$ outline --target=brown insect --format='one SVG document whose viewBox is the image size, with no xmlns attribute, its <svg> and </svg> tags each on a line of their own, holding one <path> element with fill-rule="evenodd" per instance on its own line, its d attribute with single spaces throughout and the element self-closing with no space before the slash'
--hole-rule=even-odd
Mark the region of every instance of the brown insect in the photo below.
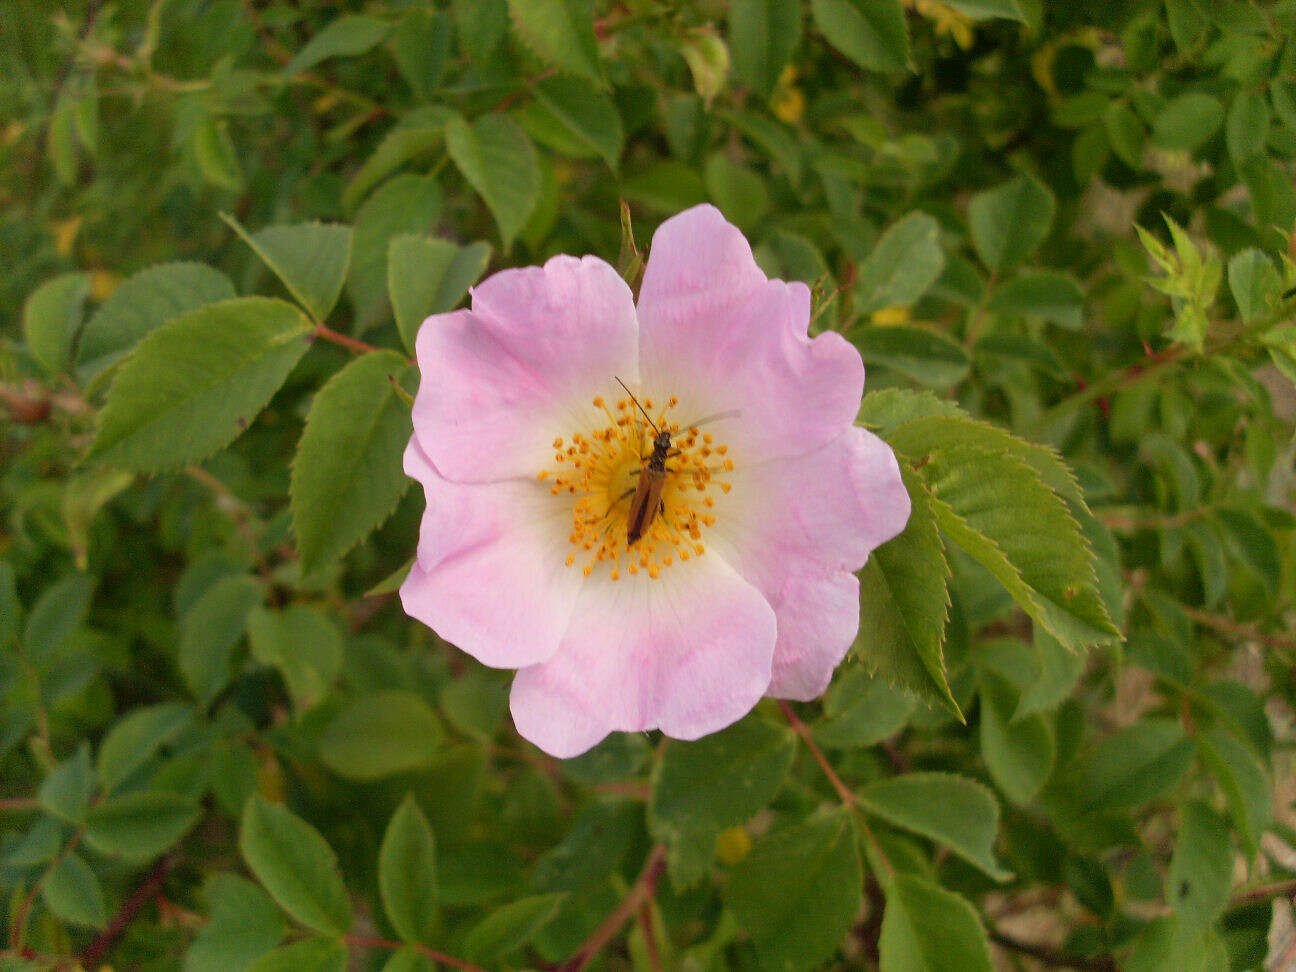
<svg viewBox="0 0 1296 972">
<path fill-rule="evenodd" d="M 670 453 L 672 444 L 671 431 L 659 429 L 628 387 L 617 377 L 616 379 L 645 418 L 655 434 L 652 452 L 638 477 L 638 483 L 631 499 L 627 520 L 627 546 L 635 545 L 651 523 L 663 510 L 662 494 L 666 481 L 666 460 Z"/>
</svg>

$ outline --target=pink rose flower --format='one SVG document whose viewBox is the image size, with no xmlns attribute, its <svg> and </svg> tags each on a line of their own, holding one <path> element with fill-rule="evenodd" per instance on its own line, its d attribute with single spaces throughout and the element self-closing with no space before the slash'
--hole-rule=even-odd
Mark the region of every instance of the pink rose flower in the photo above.
<svg viewBox="0 0 1296 972">
<path fill-rule="evenodd" d="M 428 317 L 416 338 L 421 379 L 404 469 L 423 484 L 427 502 L 414 565 L 400 592 L 407 612 L 489 667 L 516 668 L 509 705 L 520 734 L 556 757 L 578 756 L 613 731 L 659 729 L 673 738 L 696 739 L 741 719 L 764 694 L 805 701 L 821 694 L 855 638 L 859 615 L 857 571 L 872 550 L 904 529 L 911 507 L 891 448 L 855 423 L 865 374 L 859 353 L 836 332 L 808 339 L 810 293 L 806 285 L 766 279 L 742 234 L 713 207 L 702 204 L 665 221 L 653 237 L 638 304 L 615 268 L 595 257 L 554 256 L 544 266 L 499 271 L 472 290 L 472 308 Z M 658 507 L 632 545 L 629 520 L 656 434 L 618 378 L 671 441 Z"/>
</svg>

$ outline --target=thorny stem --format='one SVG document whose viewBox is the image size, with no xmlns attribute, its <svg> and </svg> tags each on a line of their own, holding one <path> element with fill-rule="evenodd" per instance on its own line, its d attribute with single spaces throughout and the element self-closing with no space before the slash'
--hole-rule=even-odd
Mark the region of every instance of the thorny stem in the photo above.
<svg viewBox="0 0 1296 972">
<path fill-rule="evenodd" d="M 313 336 L 317 338 L 321 338 L 346 348 L 356 353 L 367 353 L 379 351 L 378 347 L 340 333 L 318 322 L 314 327 Z"/>
<path fill-rule="evenodd" d="M 158 895 L 165 881 L 175 864 L 175 858 L 169 854 L 159 858 L 137 889 L 125 902 L 106 927 L 83 952 L 80 958 L 80 965 L 87 969 L 97 969 L 125 932 L 140 910 Z"/>
<path fill-rule="evenodd" d="M 1185 605 L 1182 609 L 1184 613 L 1197 622 L 1213 629 L 1219 633 L 1229 636 L 1257 641 L 1269 648 L 1290 652 L 1296 652 L 1296 638 L 1286 637 L 1279 635 L 1267 635 L 1258 631 L 1254 625 L 1241 623 L 1220 615 L 1211 614 Z"/>
<path fill-rule="evenodd" d="M 653 925 L 653 912 L 650 900 L 641 904 L 638 913 L 638 920 L 644 940 L 648 965 L 651 972 L 662 972 L 662 966 Z"/>
<path fill-rule="evenodd" d="M 1114 530 L 1165 529 L 1175 529 L 1204 518 L 1215 512 L 1220 504 L 1211 504 L 1169 516 L 1126 516 L 1114 511 L 1099 511 L 1098 516 L 1104 525 Z"/>
<path fill-rule="evenodd" d="M 894 875 L 894 869 L 859 808 L 855 795 L 837 773 L 815 741 L 809 728 L 796 714 L 786 700 L 778 700 L 780 706 L 786 720 L 805 745 L 839 796 L 843 804 L 855 813 L 864 834 L 871 848 L 890 876 Z"/>
<path fill-rule="evenodd" d="M 395 951 L 407 948 L 412 948 L 424 956 L 442 964 L 455 968 L 467 970 L 471 972 L 488 972 L 484 968 L 475 964 L 435 950 L 423 945 L 396 941 L 373 936 L 349 934 L 344 937 L 344 941 L 349 945 L 362 948 L 380 948 Z"/>
<path fill-rule="evenodd" d="M 653 847 L 642 870 L 633 887 L 620 904 L 592 933 L 569 960 L 559 967 L 559 972 L 579 972 L 616 936 L 627 921 L 652 900 L 656 890 L 656 884 L 666 864 L 666 847 L 662 843 Z"/>
<path fill-rule="evenodd" d="M 1045 946 L 1020 941 L 992 927 L 989 930 L 989 937 L 1000 946 L 1030 957 L 1046 966 L 1054 968 L 1109 970 L 1115 971 L 1118 967 L 1113 958 L 1107 955 L 1082 957 L 1069 955 Z"/>
</svg>

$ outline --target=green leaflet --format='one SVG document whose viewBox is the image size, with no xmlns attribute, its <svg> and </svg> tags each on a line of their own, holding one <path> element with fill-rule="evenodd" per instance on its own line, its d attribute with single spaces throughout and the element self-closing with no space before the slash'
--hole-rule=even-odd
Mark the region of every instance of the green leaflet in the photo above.
<svg viewBox="0 0 1296 972">
<path fill-rule="evenodd" d="M 445 127 L 446 146 L 451 159 L 482 198 L 498 224 L 504 250 L 508 251 L 536 205 L 539 196 L 540 178 L 535 148 L 524 132 L 509 118 L 488 114 L 470 123 L 459 116 L 450 118 Z"/>
<path fill-rule="evenodd" d="M 912 505 L 909 521 L 901 534 L 877 549 L 860 573 L 861 625 L 852 652 L 870 672 L 928 704 L 946 707 L 961 719 L 961 712 L 949 689 L 944 666 L 943 647 L 948 614 L 950 570 L 937 524 L 932 496 L 917 474 L 902 464 L 901 471 Z"/>
<path fill-rule="evenodd" d="M 267 298 L 253 297 L 228 300 L 199 307 L 156 328 L 143 339 L 115 376 L 90 453 L 91 458 L 140 471 L 159 471 L 198 461 L 231 442 L 255 418 L 308 348 L 309 320 L 291 304 Z"/>
<path fill-rule="evenodd" d="M 401 457 L 412 431 L 409 409 L 397 392 L 413 373 L 407 361 L 394 352 L 383 351 L 357 357 L 329 380 L 315 397 L 292 466 L 290 498 L 303 575 L 308 575 L 333 563 L 386 519 L 394 509 L 410 483 L 401 468 Z"/>
<path fill-rule="evenodd" d="M 238 845 L 249 868 L 279 905 L 301 924 L 320 931 L 343 934 L 349 930 L 353 916 L 334 853 L 315 829 L 285 808 L 256 795 L 249 800 L 243 815 Z"/>
</svg>

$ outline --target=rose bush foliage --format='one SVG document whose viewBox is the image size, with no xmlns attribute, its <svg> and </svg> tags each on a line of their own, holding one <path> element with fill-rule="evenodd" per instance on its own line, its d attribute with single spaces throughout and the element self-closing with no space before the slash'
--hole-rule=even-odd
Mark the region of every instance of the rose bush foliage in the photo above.
<svg viewBox="0 0 1296 972">
<path fill-rule="evenodd" d="M 1258 968 L 1289 953 L 1292 892 L 1293 422 L 1296 417 L 1296 7 L 1289 1 L 731 0 L 730 4 L 540 0 L 294 4 L 278 0 L 11 2 L 1 60 L 0 501 L 0 967 L 188 969 L 499 968 L 715 969 Z M 401 467 L 421 395 L 415 336 L 428 316 L 466 314 L 469 288 L 494 273 L 592 254 L 626 295 L 652 291 L 653 230 L 672 215 L 707 202 L 748 239 L 760 275 L 809 289 L 809 335 L 859 351 L 869 379 L 852 434 L 894 452 L 911 513 L 858 572 L 860 631 L 824 693 L 777 691 L 732 725 L 693 741 L 616 731 L 577 759 L 555 760 L 520 736 L 508 715 L 510 674 L 481 665 L 402 612 L 398 593 L 414 559 L 425 499 Z M 491 601 L 526 625 L 525 605 L 499 589 Z M 608 715 L 584 746 L 609 729 L 661 725 Z M 450 371 L 430 390 L 472 404 Z"/>
</svg>

